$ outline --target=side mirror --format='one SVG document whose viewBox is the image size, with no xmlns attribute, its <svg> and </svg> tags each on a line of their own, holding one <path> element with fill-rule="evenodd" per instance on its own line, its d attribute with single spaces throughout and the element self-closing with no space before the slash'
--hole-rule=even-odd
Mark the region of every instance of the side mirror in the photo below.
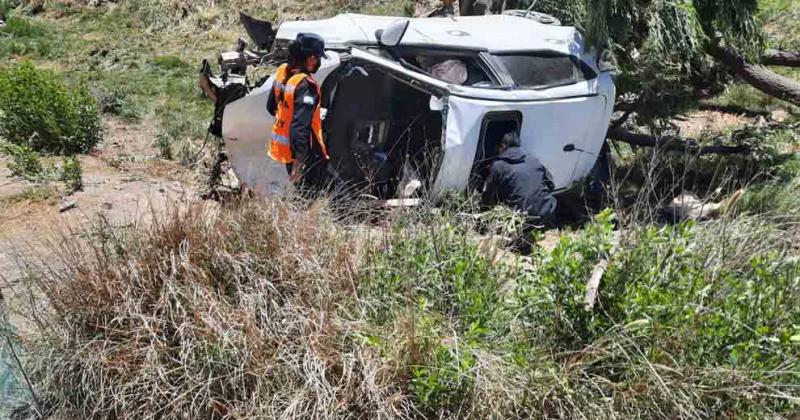
<svg viewBox="0 0 800 420">
<path fill-rule="evenodd" d="M 406 19 L 402 19 L 394 22 L 384 29 L 376 30 L 375 35 L 379 45 L 386 47 L 395 47 L 399 45 L 407 30 L 410 24 L 410 20 Z"/>
<path fill-rule="evenodd" d="M 598 57 L 598 68 L 600 72 L 615 72 L 617 69 L 614 56 L 610 49 L 605 49 L 601 51 Z"/>
</svg>

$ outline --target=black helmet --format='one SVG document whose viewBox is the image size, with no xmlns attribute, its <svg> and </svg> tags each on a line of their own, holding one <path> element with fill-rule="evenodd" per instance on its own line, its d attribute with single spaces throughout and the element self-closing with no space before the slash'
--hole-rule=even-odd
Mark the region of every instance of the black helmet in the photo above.
<svg viewBox="0 0 800 420">
<path fill-rule="evenodd" d="M 312 33 L 298 33 L 296 40 L 303 56 L 307 57 L 313 55 L 325 58 L 329 58 L 325 52 L 325 44 L 323 38 L 316 34 Z"/>
</svg>

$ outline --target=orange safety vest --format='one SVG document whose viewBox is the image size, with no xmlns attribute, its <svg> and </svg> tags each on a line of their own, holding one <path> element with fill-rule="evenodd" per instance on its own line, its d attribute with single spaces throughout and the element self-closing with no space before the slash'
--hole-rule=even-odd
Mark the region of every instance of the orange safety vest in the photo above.
<svg viewBox="0 0 800 420">
<path fill-rule="evenodd" d="M 287 65 L 283 64 L 278 69 L 273 87 L 275 98 L 277 102 L 277 109 L 268 153 L 271 158 L 282 163 L 291 163 L 293 159 L 290 144 L 290 126 L 293 118 L 294 104 L 294 91 L 301 82 L 307 78 L 316 89 L 318 97 L 321 103 L 321 91 L 319 85 L 311 76 L 304 73 L 298 73 L 292 76 L 284 85 L 282 80 L 286 80 Z M 312 121 L 312 135 L 309 141 L 313 142 L 315 137 L 325 159 L 329 159 L 322 135 L 321 106 L 319 102 L 314 110 Z"/>
</svg>

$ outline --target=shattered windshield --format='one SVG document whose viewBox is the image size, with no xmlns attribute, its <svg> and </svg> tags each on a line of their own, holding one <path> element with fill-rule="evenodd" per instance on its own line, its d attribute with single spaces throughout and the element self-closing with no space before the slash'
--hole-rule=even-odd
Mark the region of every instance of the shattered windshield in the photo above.
<svg viewBox="0 0 800 420">
<path fill-rule="evenodd" d="M 366 50 L 374 55 L 394 61 L 400 60 L 405 67 L 422 73 L 453 85 L 489 88 L 500 88 L 498 81 L 490 75 L 477 54 L 416 47 L 396 48 L 398 55 L 393 55 L 380 48 L 367 48 Z"/>
<path fill-rule="evenodd" d="M 516 86 L 531 88 L 543 88 L 567 85 L 591 79 L 595 76 L 591 70 L 581 65 L 579 60 L 571 56 L 539 54 L 504 54 L 502 55 L 495 55 L 502 63 L 513 80 Z"/>
</svg>

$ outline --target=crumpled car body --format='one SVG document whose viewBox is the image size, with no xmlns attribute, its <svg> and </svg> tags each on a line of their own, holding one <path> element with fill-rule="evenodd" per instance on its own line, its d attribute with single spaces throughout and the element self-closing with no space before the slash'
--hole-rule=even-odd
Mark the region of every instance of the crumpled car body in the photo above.
<svg viewBox="0 0 800 420">
<path fill-rule="evenodd" d="M 543 22 L 513 14 L 484 16 L 410 19 L 399 43 L 390 47 L 380 44 L 380 30 L 397 24 L 400 18 L 346 14 L 323 20 L 283 22 L 271 36 L 262 25 L 257 44 L 272 43 L 271 50 L 259 60 L 277 63 L 289 42 L 300 32 L 313 32 L 325 38 L 328 57 L 314 77 L 323 86 L 323 130 L 330 157 L 329 172 L 333 183 L 341 190 L 351 189 L 383 198 L 397 197 L 409 183 L 423 186 L 420 192 L 435 197 L 449 190 L 460 192 L 479 188 L 504 134 L 515 129 L 520 134 L 523 150 L 538 157 L 547 168 L 558 191 L 568 188 L 589 174 L 599 157 L 614 104 L 615 88 L 610 72 L 600 71 L 595 54 L 588 47 L 577 29 Z M 256 195 L 266 196 L 284 191 L 288 183 L 286 169 L 265 154 L 274 118 L 265 109 L 273 78 L 269 77 L 242 97 L 218 105 L 218 133 L 224 138 L 227 154 L 240 181 Z M 223 88 L 242 81 L 229 70 L 222 78 L 213 77 L 218 97 Z M 242 48 L 239 62 L 258 62 Z M 245 26 L 253 35 L 253 18 Z"/>
</svg>

